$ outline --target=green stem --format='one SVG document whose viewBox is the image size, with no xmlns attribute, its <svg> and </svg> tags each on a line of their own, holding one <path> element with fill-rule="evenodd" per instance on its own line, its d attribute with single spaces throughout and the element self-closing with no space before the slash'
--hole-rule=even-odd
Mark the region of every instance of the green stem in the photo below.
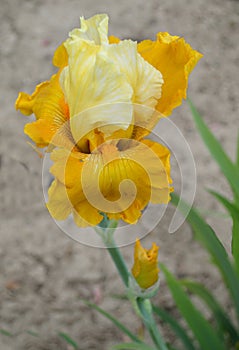
<svg viewBox="0 0 239 350">
<path fill-rule="evenodd" d="M 101 236 L 114 263 L 126 287 L 128 287 L 129 281 L 129 272 L 127 266 L 121 253 L 117 246 L 113 237 L 113 234 L 116 226 L 111 226 L 111 230 L 108 232 L 110 223 L 106 223 L 106 227 L 102 227 L 96 231 L 101 235 Z M 149 299 L 145 299 L 138 297 L 133 304 L 135 304 L 139 315 L 141 318 L 145 326 L 148 330 L 151 337 L 155 345 L 158 350 L 168 350 L 168 348 L 164 342 L 160 334 L 156 324 L 153 316 L 152 307 L 151 303 Z"/>
<path fill-rule="evenodd" d="M 128 283 L 129 275 L 128 269 L 122 256 L 118 248 L 116 247 L 112 247 L 108 248 L 107 246 L 107 249 L 111 257 L 114 262 L 121 277 L 126 287 L 128 287 Z"/>
<path fill-rule="evenodd" d="M 152 312 L 152 308 L 151 301 L 148 299 L 137 298 L 137 304 L 141 314 L 141 317 L 146 327 L 147 328 L 154 343 L 157 347 L 157 349 L 162 350 L 168 350 L 168 348 L 163 339 L 158 329 L 153 316 Z"/>
</svg>

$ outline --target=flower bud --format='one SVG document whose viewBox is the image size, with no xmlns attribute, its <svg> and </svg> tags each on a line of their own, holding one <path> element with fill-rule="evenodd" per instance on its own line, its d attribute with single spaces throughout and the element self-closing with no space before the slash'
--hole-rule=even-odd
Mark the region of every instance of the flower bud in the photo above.
<svg viewBox="0 0 239 350">
<path fill-rule="evenodd" d="M 132 274 L 140 287 L 144 289 L 150 288 L 152 286 L 158 281 L 158 275 L 159 271 L 158 264 L 158 252 L 159 248 L 154 242 L 150 250 L 143 248 L 141 244 L 139 239 L 135 242 L 134 259 L 134 264 L 132 268 Z"/>
</svg>

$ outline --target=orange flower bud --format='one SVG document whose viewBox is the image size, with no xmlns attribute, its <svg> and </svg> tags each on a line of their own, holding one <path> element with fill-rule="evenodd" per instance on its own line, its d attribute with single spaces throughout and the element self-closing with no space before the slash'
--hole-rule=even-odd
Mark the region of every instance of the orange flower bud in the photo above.
<svg viewBox="0 0 239 350">
<path fill-rule="evenodd" d="M 134 259 L 134 264 L 131 271 L 134 277 L 138 284 L 141 288 L 146 289 L 154 285 L 158 280 L 158 275 L 159 271 L 158 264 L 158 252 L 159 248 L 154 242 L 150 250 L 143 248 L 141 244 L 139 239 L 135 242 Z"/>
</svg>

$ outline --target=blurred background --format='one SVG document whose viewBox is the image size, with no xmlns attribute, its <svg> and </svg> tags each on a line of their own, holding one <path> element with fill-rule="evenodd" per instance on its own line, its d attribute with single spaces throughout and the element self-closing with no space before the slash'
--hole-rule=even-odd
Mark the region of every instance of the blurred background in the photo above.
<svg viewBox="0 0 239 350">
<path fill-rule="evenodd" d="M 110 17 L 109 32 L 121 38 L 131 38 L 138 41 L 154 38 L 157 32 L 166 31 L 173 35 L 181 36 L 204 56 L 190 77 L 189 95 L 209 126 L 231 156 L 235 157 L 236 141 L 238 129 L 239 81 L 239 48 L 238 44 L 239 22 L 239 2 L 231 0 L 147 0 L 96 1 L 92 0 L 0 0 L 0 60 L 1 70 L 0 119 L 0 217 L 1 232 L 0 257 L 0 327 L 14 335 L 0 334 L 0 350 L 51 350 L 72 349 L 58 335 L 59 331 L 67 333 L 80 345 L 80 349 L 107 349 L 113 344 L 125 340 L 120 332 L 108 321 L 97 314 L 82 303 L 81 299 L 87 299 L 96 303 L 116 316 L 133 330 L 141 330 L 141 325 L 134 315 L 129 304 L 115 296 L 123 293 L 124 289 L 106 250 L 87 247 L 73 241 L 62 232 L 51 218 L 45 207 L 41 182 L 42 161 L 34 150 L 27 144 L 23 129 L 27 119 L 15 111 L 14 104 L 19 91 L 32 92 L 37 84 L 48 79 L 55 71 L 51 61 L 55 48 L 66 39 L 69 31 L 79 25 L 79 17 L 83 15 L 87 18 L 97 13 L 108 13 Z M 217 273 L 209 263 L 207 255 L 193 239 L 189 227 L 185 224 L 174 234 L 168 234 L 168 228 L 174 209 L 170 205 L 163 218 L 153 232 L 142 242 L 147 248 L 153 240 L 160 245 L 160 259 L 178 276 L 192 277 L 203 282 L 217 293 L 219 298 L 230 307 L 227 297 L 218 283 L 219 279 Z M 195 203 L 208 220 L 215 228 L 229 251 L 230 231 L 230 222 L 221 208 L 204 189 L 213 188 L 226 193 L 228 189 L 220 175 L 217 165 L 213 162 L 196 131 L 187 103 L 185 101 L 182 106 L 176 109 L 170 119 L 178 126 L 192 149 L 197 169 L 197 188 Z M 160 291 L 156 301 L 168 309 L 173 309 L 173 304 L 162 275 Z M 121 249 L 131 267 L 133 259 L 133 245 Z M 173 178 L 176 184 L 179 176 L 178 170 L 172 169 Z M 173 340 L 172 335 L 163 330 Z"/>
</svg>

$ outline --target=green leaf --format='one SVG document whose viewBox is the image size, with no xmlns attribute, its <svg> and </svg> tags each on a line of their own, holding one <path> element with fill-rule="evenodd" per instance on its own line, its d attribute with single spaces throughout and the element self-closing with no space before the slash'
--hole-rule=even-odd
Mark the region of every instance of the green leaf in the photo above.
<svg viewBox="0 0 239 350">
<path fill-rule="evenodd" d="M 26 334 L 27 333 L 32 336 L 37 337 L 39 337 L 39 334 L 35 332 L 30 330 L 26 330 Z"/>
<path fill-rule="evenodd" d="M 121 343 L 116 345 L 111 348 L 114 350 L 126 350 L 130 349 L 139 350 L 156 350 L 156 349 L 151 347 L 144 343 L 140 344 L 137 342 L 135 343 Z"/>
<path fill-rule="evenodd" d="M 160 265 L 163 271 L 167 281 L 169 287 L 175 302 L 179 310 L 186 321 L 188 325 L 191 329 L 195 337 L 199 343 L 202 350 L 213 350 L 211 349 L 220 350 L 227 350 L 222 343 L 221 345 L 221 339 L 217 335 L 207 320 L 203 316 L 195 307 L 185 292 L 180 284 L 170 272 L 166 268 L 164 265 Z"/>
<path fill-rule="evenodd" d="M 187 350 L 195 350 L 195 348 L 193 344 L 193 342 L 189 337 L 186 332 L 180 324 L 166 311 L 154 305 L 153 306 L 153 310 L 160 318 L 160 319 L 169 324 L 172 329 L 177 336 L 181 341 L 184 346 L 184 349 Z"/>
<path fill-rule="evenodd" d="M 138 343 L 142 343 L 142 341 L 127 328 L 115 318 L 110 314 L 95 304 L 84 300 L 83 302 L 88 306 L 94 309 L 111 321 L 124 333 L 131 339 L 136 342 Z"/>
<path fill-rule="evenodd" d="M 233 221 L 232 236 L 232 246 L 231 244 L 232 253 L 234 257 L 237 270 L 238 272 L 239 270 L 239 209 L 236 205 L 220 194 L 218 192 L 210 190 L 209 192 L 217 198 L 220 203 L 222 203 L 229 213 Z"/>
<path fill-rule="evenodd" d="M 238 131 L 237 141 L 237 145 L 236 160 L 236 164 L 239 168 L 239 133 Z"/>
<path fill-rule="evenodd" d="M 209 150 L 211 154 L 218 164 L 222 172 L 227 179 L 233 191 L 237 198 L 239 198 L 239 169 L 231 160 L 227 155 L 223 149 L 220 143 L 209 129 L 196 109 L 192 102 L 188 100 L 197 128 L 204 142 Z"/>
<path fill-rule="evenodd" d="M 0 333 L 6 336 L 11 337 L 13 336 L 13 334 L 6 330 L 2 329 L 0 329 Z"/>
<path fill-rule="evenodd" d="M 62 338 L 69 344 L 73 346 L 73 348 L 77 350 L 78 348 L 79 350 L 79 347 L 77 343 L 73 340 L 70 337 L 70 336 L 65 333 L 61 332 L 59 332 L 58 335 Z"/>
<path fill-rule="evenodd" d="M 192 293 L 196 295 L 208 306 L 212 313 L 213 317 L 213 318 L 218 325 L 219 330 L 221 334 L 221 332 L 229 334 L 231 343 L 234 344 L 238 341 L 239 341 L 239 334 L 230 320 L 230 319 L 225 312 L 221 306 L 215 298 L 202 284 L 198 283 L 188 280 L 181 280 L 180 283 L 184 286 Z"/>
<path fill-rule="evenodd" d="M 200 216 L 195 209 L 191 208 L 190 212 L 187 204 L 181 200 L 179 206 L 179 210 L 183 213 L 188 213 L 187 220 L 192 227 L 195 233 L 195 238 L 199 240 L 203 246 L 207 249 L 214 263 L 218 268 L 222 275 L 226 285 L 230 293 L 235 306 L 235 310 L 237 314 L 239 321 L 239 278 L 236 271 L 234 267 L 231 263 L 228 257 L 227 253 L 225 249 L 218 238 L 213 230 Z M 176 206 L 179 202 L 179 198 L 174 192 L 171 196 L 171 202 Z"/>
</svg>

